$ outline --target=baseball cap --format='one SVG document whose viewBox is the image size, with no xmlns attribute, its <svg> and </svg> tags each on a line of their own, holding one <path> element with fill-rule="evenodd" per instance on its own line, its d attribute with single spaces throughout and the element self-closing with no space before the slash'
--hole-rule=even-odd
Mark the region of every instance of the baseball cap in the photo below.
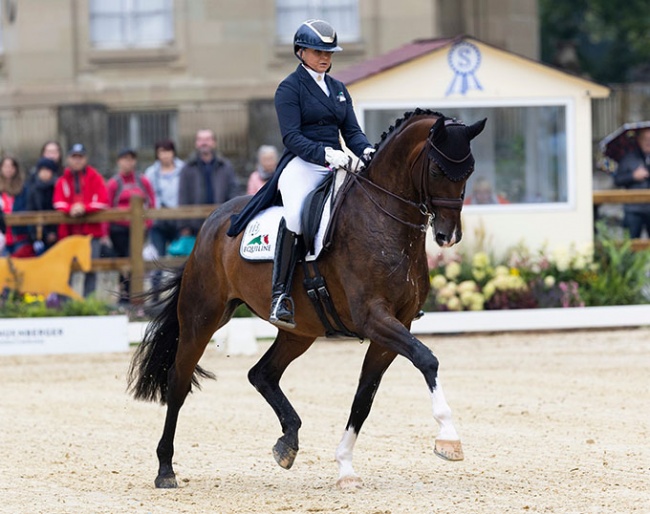
<svg viewBox="0 0 650 514">
<path fill-rule="evenodd" d="M 132 148 L 127 147 L 120 150 L 118 154 L 118 159 L 124 157 L 128 155 L 132 156 L 133 158 L 137 158 L 137 152 Z"/>
<path fill-rule="evenodd" d="M 80 143 L 74 143 L 70 148 L 68 152 L 68 155 L 80 155 L 85 156 L 86 154 L 86 149 L 84 145 Z"/>
</svg>

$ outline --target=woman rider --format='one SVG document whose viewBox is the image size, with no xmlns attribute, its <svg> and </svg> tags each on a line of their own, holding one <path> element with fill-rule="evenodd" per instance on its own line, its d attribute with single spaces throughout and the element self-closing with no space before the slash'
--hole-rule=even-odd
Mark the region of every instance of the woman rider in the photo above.
<svg viewBox="0 0 650 514">
<path fill-rule="evenodd" d="M 301 63 L 276 89 L 275 105 L 285 150 L 274 177 L 233 221 L 228 235 L 235 235 L 242 230 L 250 216 L 271 205 L 276 191 L 280 191 L 284 208 L 284 217 L 281 221 L 277 239 L 273 271 L 270 322 L 282 327 L 295 328 L 293 302 L 290 296 L 291 280 L 297 258 L 297 240 L 302 231 L 300 220 L 304 200 L 333 170 L 350 165 L 350 158 L 342 149 L 339 137 L 341 135 L 347 147 L 356 155 L 367 158 L 374 150 L 359 126 L 353 110 L 351 98 L 343 83 L 329 76 L 333 53 L 343 50 L 337 45 L 337 34 L 329 23 L 319 20 L 308 20 L 301 24 L 294 36 L 294 53 Z"/>
</svg>

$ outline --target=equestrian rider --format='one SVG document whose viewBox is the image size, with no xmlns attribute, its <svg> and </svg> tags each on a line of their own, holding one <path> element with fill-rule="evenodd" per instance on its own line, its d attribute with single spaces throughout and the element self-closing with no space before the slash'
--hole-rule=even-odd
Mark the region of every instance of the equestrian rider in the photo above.
<svg viewBox="0 0 650 514">
<path fill-rule="evenodd" d="M 281 220 L 276 246 L 272 280 L 272 299 L 270 321 L 280 327 L 295 328 L 293 305 L 290 295 L 291 281 L 297 258 L 297 240 L 302 231 L 300 219 L 304 200 L 334 169 L 349 166 L 350 158 L 342 149 L 339 133 L 347 146 L 356 155 L 362 155 L 367 158 L 374 150 L 359 126 L 353 108 L 351 98 L 344 84 L 327 75 L 331 68 L 332 54 L 342 50 L 337 44 L 337 34 L 329 23 L 319 20 L 308 20 L 301 24 L 294 36 L 294 53 L 301 63 L 277 88 L 275 96 L 275 105 L 285 149 L 285 156 L 289 153 L 289 160 L 282 158 L 286 165 L 281 171 L 277 185 L 282 197 L 285 217 Z"/>
</svg>

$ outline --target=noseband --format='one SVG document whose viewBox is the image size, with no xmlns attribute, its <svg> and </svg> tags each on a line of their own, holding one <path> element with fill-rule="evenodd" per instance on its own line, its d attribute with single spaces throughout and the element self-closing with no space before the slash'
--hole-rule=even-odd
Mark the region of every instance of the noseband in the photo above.
<svg viewBox="0 0 650 514">
<path fill-rule="evenodd" d="M 359 185 L 366 195 L 378 209 L 391 218 L 403 224 L 419 230 L 423 232 L 427 232 L 427 227 L 432 225 L 435 217 L 434 208 L 439 207 L 461 211 L 464 201 L 465 187 L 459 198 L 446 198 L 431 196 L 427 194 L 431 172 L 429 171 L 428 144 L 438 151 L 434 144 L 428 136 L 427 142 L 411 165 L 410 169 L 411 175 L 417 162 L 422 160 L 422 165 L 420 193 L 420 201 L 416 202 L 406 199 L 374 183 L 370 179 L 355 172 L 350 174 Z M 370 185 L 375 188 L 407 205 L 418 210 L 419 214 L 423 217 L 425 222 L 420 224 L 414 223 L 401 219 L 390 212 L 376 200 L 364 186 L 361 182 Z M 460 163 L 468 159 L 471 155 L 471 150 L 461 161 L 452 161 Z M 445 158 L 449 158 L 441 152 L 440 152 Z"/>
</svg>

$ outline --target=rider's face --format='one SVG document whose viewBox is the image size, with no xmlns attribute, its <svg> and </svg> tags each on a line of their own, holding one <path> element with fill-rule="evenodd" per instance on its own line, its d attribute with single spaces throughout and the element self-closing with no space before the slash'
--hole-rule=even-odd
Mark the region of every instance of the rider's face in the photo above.
<svg viewBox="0 0 650 514">
<path fill-rule="evenodd" d="M 301 55 L 302 59 L 307 66 L 318 73 L 325 73 L 330 68 L 332 59 L 332 52 L 329 52 L 307 48 L 301 49 Z"/>
</svg>

